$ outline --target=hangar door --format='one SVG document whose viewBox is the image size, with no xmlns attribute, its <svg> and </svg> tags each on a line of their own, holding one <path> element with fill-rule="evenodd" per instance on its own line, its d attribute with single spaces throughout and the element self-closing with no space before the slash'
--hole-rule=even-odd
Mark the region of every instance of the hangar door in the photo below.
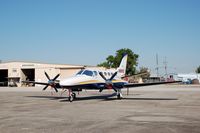
<svg viewBox="0 0 200 133">
<path fill-rule="evenodd" d="M 24 80 L 29 81 L 35 81 L 35 69 L 21 69 L 22 72 L 21 76 L 21 80 L 24 81 Z M 31 85 L 31 86 L 35 86 L 33 85 L 35 84 Z"/>
<path fill-rule="evenodd" d="M 61 75 L 60 76 L 61 81 L 62 79 L 67 78 L 74 75 L 79 71 L 82 69 L 61 69 L 60 72 Z"/>
<path fill-rule="evenodd" d="M 0 70 L 0 86 L 4 87 L 2 86 L 8 86 L 8 70 Z"/>
</svg>

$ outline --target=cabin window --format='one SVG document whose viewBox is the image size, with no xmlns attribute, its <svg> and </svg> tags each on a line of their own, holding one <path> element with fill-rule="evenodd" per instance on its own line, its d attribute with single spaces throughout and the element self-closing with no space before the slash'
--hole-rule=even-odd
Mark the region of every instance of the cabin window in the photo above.
<svg viewBox="0 0 200 133">
<path fill-rule="evenodd" d="M 107 76 L 107 74 L 108 73 L 104 72 L 104 75 Z"/>
<path fill-rule="evenodd" d="M 109 77 L 111 75 L 109 71 L 108 74 Z"/>
</svg>

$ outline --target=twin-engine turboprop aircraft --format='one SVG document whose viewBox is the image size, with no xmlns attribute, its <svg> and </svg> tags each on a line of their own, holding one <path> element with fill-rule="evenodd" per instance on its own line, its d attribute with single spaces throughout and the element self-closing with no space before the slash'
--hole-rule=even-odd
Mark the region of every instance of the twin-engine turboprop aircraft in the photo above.
<svg viewBox="0 0 200 133">
<path fill-rule="evenodd" d="M 45 74 L 49 81 L 48 83 L 37 82 L 31 81 L 22 81 L 25 83 L 31 83 L 43 85 L 46 85 L 43 90 L 45 90 L 50 86 L 55 89 L 56 92 L 58 92 L 58 88 L 60 88 L 68 90 L 69 94 L 69 101 L 72 102 L 76 97 L 76 91 L 81 91 L 82 89 L 95 90 L 99 90 L 99 92 L 102 92 L 103 90 L 110 89 L 114 90 L 117 94 L 117 99 L 121 99 L 123 98 L 122 94 L 121 89 L 125 88 L 136 87 L 147 86 L 154 85 L 167 84 L 171 83 L 175 83 L 178 81 L 166 82 L 161 82 L 147 83 L 137 84 L 139 83 L 130 84 L 126 81 L 122 80 L 123 79 L 121 78 L 125 76 L 128 55 L 126 53 L 122 59 L 119 67 L 118 67 L 116 71 L 109 69 L 104 71 L 96 69 L 87 69 L 79 71 L 76 75 L 65 79 L 59 82 L 55 80 L 61 75 L 58 74 L 55 78 L 51 79 L 50 78 L 46 72 L 45 73 Z"/>
</svg>

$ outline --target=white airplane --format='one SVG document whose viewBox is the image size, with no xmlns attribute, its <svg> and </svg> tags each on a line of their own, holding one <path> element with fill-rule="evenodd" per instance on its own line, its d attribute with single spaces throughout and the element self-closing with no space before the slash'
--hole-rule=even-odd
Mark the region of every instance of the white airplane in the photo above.
<svg viewBox="0 0 200 133">
<path fill-rule="evenodd" d="M 95 90 L 99 90 L 100 93 L 104 90 L 108 89 L 112 89 L 117 93 L 117 97 L 118 99 L 122 99 L 123 98 L 122 94 L 121 89 L 125 88 L 136 87 L 147 86 L 154 85 L 167 84 L 171 83 L 175 83 L 178 81 L 166 82 L 161 82 L 147 83 L 137 84 L 139 83 L 130 84 L 126 81 L 122 80 L 122 77 L 126 76 L 125 75 L 128 55 L 126 53 L 122 59 L 120 65 L 117 69 L 116 71 L 109 69 L 104 71 L 96 69 L 85 69 L 80 71 L 75 75 L 71 77 L 65 79 L 59 82 L 55 80 L 61 75 L 59 73 L 54 79 L 50 79 L 50 78 L 46 72 L 45 73 L 46 77 L 50 80 L 49 81 L 48 83 L 37 82 L 31 81 L 23 81 L 21 82 L 27 83 L 31 83 L 43 85 L 46 85 L 43 90 L 45 90 L 50 86 L 55 89 L 56 92 L 58 92 L 58 88 L 60 88 L 68 90 L 69 94 L 69 101 L 72 102 L 76 97 L 76 91 L 82 91 L 82 89 Z"/>
</svg>

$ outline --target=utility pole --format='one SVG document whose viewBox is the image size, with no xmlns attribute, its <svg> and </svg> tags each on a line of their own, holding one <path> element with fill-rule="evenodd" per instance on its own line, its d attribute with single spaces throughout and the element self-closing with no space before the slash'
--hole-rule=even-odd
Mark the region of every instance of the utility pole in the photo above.
<svg viewBox="0 0 200 133">
<path fill-rule="evenodd" d="M 167 67 L 168 61 L 167 63 L 167 59 L 166 56 L 163 63 L 164 64 L 166 79 L 168 77 L 168 73 L 167 69 L 168 65 Z"/>
<path fill-rule="evenodd" d="M 157 77 L 159 77 L 159 63 L 158 58 L 158 54 L 156 54 L 156 65 L 157 65 L 156 69 L 157 73 Z"/>
</svg>

